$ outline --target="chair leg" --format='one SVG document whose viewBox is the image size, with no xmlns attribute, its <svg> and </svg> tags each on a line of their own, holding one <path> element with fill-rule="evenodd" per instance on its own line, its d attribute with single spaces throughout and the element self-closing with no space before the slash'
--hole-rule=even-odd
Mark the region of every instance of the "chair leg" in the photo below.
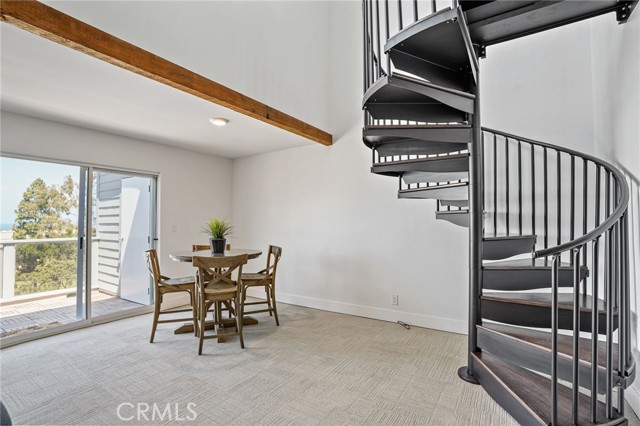
<svg viewBox="0 0 640 426">
<path fill-rule="evenodd" d="M 203 296 L 199 301 L 200 313 L 199 317 L 200 321 L 199 326 L 199 344 L 198 355 L 201 355 L 203 346 L 205 328 L 206 316 L 206 310 L 207 312 L 206 304 Z"/>
<path fill-rule="evenodd" d="M 270 293 L 270 288 L 269 286 L 265 286 L 264 288 L 265 290 L 267 303 L 269 311 L 269 315 L 273 317 L 271 300 Z"/>
<path fill-rule="evenodd" d="M 194 334 L 197 338 L 198 334 L 197 323 L 197 312 L 196 299 L 195 290 L 193 291 L 189 291 L 191 302 L 192 312 L 193 322 Z"/>
<path fill-rule="evenodd" d="M 271 298 L 276 324 L 278 326 L 279 326 L 279 322 L 277 308 L 276 303 L 275 292 L 275 288 L 270 286 Z"/>
<path fill-rule="evenodd" d="M 156 294 L 156 295 L 154 303 L 154 314 L 151 334 L 150 341 L 150 343 L 153 343 L 158 322 L 160 312 L 161 296 L 160 294 Z"/>
<path fill-rule="evenodd" d="M 222 316 L 222 303 L 218 301 L 216 302 L 215 303 L 215 313 L 214 322 L 216 323 L 213 327 L 217 327 L 216 332 L 217 333 L 220 328 L 221 324 Z"/>
<path fill-rule="evenodd" d="M 235 332 L 238 333 L 239 331 L 237 317 L 238 319 L 239 311 L 238 298 L 235 298 L 233 301 L 234 305 L 234 309 L 236 320 Z M 231 300 L 229 303 L 231 304 Z M 229 313 L 231 312 L 230 310 Z M 231 314 L 230 317 L 231 319 Z"/>
<path fill-rule="evenodd" d="M 238 331 L 241 348 L 243 349 L 245 348 L 243 336 L 243 322 L 244 308 L 244 304 L 241 297 L 236 297 L 236 307 L 237 305 L 236 314 L 236 327 Z"/>
</svg>

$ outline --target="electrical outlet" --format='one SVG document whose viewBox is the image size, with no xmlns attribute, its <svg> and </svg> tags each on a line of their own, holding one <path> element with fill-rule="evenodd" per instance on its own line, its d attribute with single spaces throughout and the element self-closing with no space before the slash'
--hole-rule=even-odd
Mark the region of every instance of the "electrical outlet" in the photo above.
<svg viewBox="0 0 640 426">
<path fill-rule="evenodd" d="M 399 305 L 398 304 L 398 297 L 400 297 L 396 294 L 392 294 L 391 297 L 391 304 L 395 306 Z"/>
</svg>

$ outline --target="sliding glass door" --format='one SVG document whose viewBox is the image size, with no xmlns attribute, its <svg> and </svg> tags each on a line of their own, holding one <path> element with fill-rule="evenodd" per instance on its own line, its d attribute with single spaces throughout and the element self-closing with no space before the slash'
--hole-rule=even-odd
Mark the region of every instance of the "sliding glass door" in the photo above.
<svg viewBox="0 0 640 426">
<path fill-rule="evenodd" d="M 87 169 L 82 167 L 10 158 L 0 157 L 1 210 L 0 215 L 0 339 L 24 335 L 72 323 L 86 319 L 85 289 L 84 282 L 85 273 L 84 262 L 85 256 L 84 243 L 86 218 L 85 214 Z"/>
<path fill-rule="evenodd" d="M 0 157 L 0 226 L 0 345 L 11 344 L 92 322 L 95 318 L 105 320 L 129 315 L 150 305 L 152 296 L 151 283 L 145 260 L 145 251 L 152 247 L 156 226 L 156 177 L 95 168 L 5 157 Z"/>
</svg>

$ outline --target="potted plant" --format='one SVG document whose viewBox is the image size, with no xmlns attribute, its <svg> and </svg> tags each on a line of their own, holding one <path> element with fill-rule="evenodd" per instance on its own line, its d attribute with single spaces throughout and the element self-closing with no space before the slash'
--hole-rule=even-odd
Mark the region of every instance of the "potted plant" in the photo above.
<svg viewBox="0 0 640 426">
<path fill-rule="evenodd" d="M 226 242 L 226 237 L 232 235 L 233 231 L 233 226 L 229 223 L 227 219 L 212 217 L 203 228 L 203 232 L 207 233 L 210 237 L 210 245 L 213 253 L 224 253 Z"/>
</svg>

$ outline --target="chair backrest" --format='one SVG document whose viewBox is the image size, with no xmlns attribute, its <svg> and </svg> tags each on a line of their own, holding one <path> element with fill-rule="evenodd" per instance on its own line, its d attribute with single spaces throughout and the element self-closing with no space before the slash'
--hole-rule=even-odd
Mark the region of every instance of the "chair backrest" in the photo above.
<svg viewBox="0 0 640 426">
<path fill-rule="evenodd" d="M 265 270 L 266 274 L 270 275 L 273 280 L 275 280 L 275 276 L 277 271 L 277 267 L 282 254 L 282 248 L 278 246 L 269 245 L 267 256 L 267 266 Z"/>
<path fill-rule="evenodd" d="M 236 284 L 242 273 L 242 266 L 248 262 L 248 254 L 241 254 L 243 255 L 224 257 L 194 256 L 192 262 L 193 266 L 197 268 L 198 272 L 198 284 L 201 288 L 218 283 L 225 284 Z M 237 270 L 237 279 L 233 280 L 232 274 Z"/>
<path fill-rule="evenodd" d="M 150 273 L 152 277 L 154 282 L 154 286 L 157 286 L 162 277 L 160 270 L 157 252 L 155 249 L 150 249 L 145 252 L 146 254 L 147 266 Z"/>
</svg>

